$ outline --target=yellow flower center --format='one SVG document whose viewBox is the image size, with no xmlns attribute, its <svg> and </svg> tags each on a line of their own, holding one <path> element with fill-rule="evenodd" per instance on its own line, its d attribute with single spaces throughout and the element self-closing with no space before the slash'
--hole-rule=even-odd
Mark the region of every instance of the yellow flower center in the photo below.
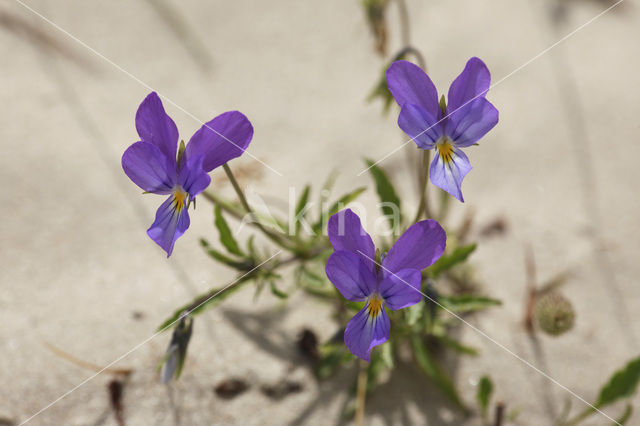
<svg viewBox="0 0 640 426">
<path fill-rule="evenodd" d="M 437 150 L 439 155 L 445 163 L 452 161 L 452 157 L 454 152 L 453 146 L 448 139 L 444 139 L 444 140 L 436 145 Z"/>
<path fill-rule="evenodd" d="M 173 196 L 174 198 L 173 202 L 176 211 L 179 212 L 184 208 L 187 203 L 188 199 L 188 194 L 180 187 L 179 187 L 174 190 Z"/>
<path fill-rule="evenodd" d="M 367 304 L 368 313 L 370 317 L 377 317 L 383 309 L 383 305 L 384 301 L 377 292 L 369 297 Z"/>
</svg>

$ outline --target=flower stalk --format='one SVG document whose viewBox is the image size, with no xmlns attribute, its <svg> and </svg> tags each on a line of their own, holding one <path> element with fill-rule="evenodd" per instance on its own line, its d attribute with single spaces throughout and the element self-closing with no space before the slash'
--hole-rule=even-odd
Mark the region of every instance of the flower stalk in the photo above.
<svg viewBox="0 0 640 426">
<path fill-rule="evenodd" d="M 427 190 L 427 186 L 429 178 L 429 173 L 430 151 L 425 149 L 423 156 L 423 171 L 421 192 L 419 205 L 413 223 L 417 222 L 421 219 L 423 212 L 427 218 L 431 218 L 430 206 L 428 198 Z"/>
<path fill-rule="evenodd" d="M 244 209 L 251 217 L 252 222 L 258 228 L 270 239 L 275 243 L 284 248 L 295 251 L 295 248 L 291 247 L 288 242 L 283 239 L 282 235 L 279 235 L 265 228 L 249 204 L 233 173 L 227 163 L 223 164 L 223 168 L 237 195 Z"/>
</svg>

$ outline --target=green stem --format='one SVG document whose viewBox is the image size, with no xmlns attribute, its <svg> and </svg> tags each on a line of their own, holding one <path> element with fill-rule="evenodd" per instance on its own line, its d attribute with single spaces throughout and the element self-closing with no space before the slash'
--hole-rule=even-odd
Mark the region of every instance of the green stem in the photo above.
<svg viewBox="0 0 640 426">
<path fill-rule="evenodd" d="M 225 163 L 223 166 L 224 170 L 236 193 L 245 211 L 251 216 L 252 222 L 258 228 L 270 239 L 274 242 L 287 250 L 296 251 L 295 247 L 292 247 L 283 237 L 283 236 L 266 229 L 262 224 L 255 213 L 250 206 L 245 196 L 229 166 Z"/>
<path fill-rule="evenodd" d="M 216 193 L 210 190 L 204 190 L 201 194 L 204 198 L 216 205 L 218 205 L 221 209 L 229 214 L 240 221 L 244 215 L 244 211 L 236 205 L 220 196 Z"/>
<path fill-rule="evenodd" d="M 589 409 L 587 409 L 572 419 L 571 419 L 564 423 L 562 423 L 562 426 L 574 426 L 578 424 L 595 412 L 595 410 Z"/>
<path fill-rule="evenodd" d="M 423 173 L 421 192 L 419 205 L 413 223 L 415 223 L 419 221 L 423 213 L 423 211 L 427 218 L 431 217 L 430 207 L 427 192 L 427 187 L 429 176 L 429 172 L 430 150 L 424 150 Z"/>
</svg>

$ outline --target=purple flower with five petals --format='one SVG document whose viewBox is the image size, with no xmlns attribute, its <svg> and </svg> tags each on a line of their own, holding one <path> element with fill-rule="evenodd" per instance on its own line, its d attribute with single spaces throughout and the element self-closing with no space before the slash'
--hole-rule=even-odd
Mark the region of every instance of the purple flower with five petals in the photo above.
<svg viewBox="0 0 640 426">
<path fill-rule="evenodd" d="M 367 361 L 370 361 L 370 352 L 373 347 L 385 342 L 389 338 L 390 321 L 385 311 L 385 306 L 394 311 L 416 304 L 421 300 L 421 271 L 434 263 L 443 253 L 446 243 L 446 234 L 442 227 L 434 220 L 423 220 L 409 227 L 382 259 L 379 266 L 375 260 L 375 247 L 371 238 L 362 227 L 359 217 L 349 208 L 331 216 L 328 225 L 328 233 L 330 241 L 335 251 L 329 258 L 326 265 L 326 273 L 329 279 L 346 299 L 357 302 L 366 301 L 365 306 L 349 321 L 344 334 L 345 344 L 353 354 Z"/>
<path fill-rule="evenodd" d="M 225 112 L 202 126 L 191 138 L 179 159 L 177 151 L 179 134 L 175 123 L 166 113 L 158 95 L 153 91 L 143 100 L 137 111 L 135 121 L 138 134 L 141 140 L 130 146 L 124 153 L 122 159 L 123 170 L 132 181 L 146 192 L 169 196 L 157 210 L 155 220 L 147 232 L 150 238 L 167 252 L 167 258 L 171 255 L 175 241 L 188 229 L 190 221 L 187 209 L 194 198 L 208 186 L 211 180 L 208 172 L 241 155 L 249 145 L 253 135 L 253 128 L 247 117 L 237 111 Z"/>
<path fill-rule="evenodd" d="M 434 185 L 444 190 L 459 200 L 464 201 L 461 190 L 462 180 L 472 168 L 467 157 L 461 149 L 473 145 L 498 123 L 499 112 L 485 97 L 490 87 L 490 72 L 482 60 L 473 56 L 467 63 L 463 71 L 452 83 L 448 92 L 448 103 L 444 109 L 440 107 L 437 90 L 427 74 L 416 65 L 406 61 L 395 61 L 386 72 L 388 87 L 401 109 L 398 121 L 399 127 L 413 139 L 419 147 L 426 150 L 435 149 L 436 153 L 430 167 L 430 178 Z"/>
</svg>

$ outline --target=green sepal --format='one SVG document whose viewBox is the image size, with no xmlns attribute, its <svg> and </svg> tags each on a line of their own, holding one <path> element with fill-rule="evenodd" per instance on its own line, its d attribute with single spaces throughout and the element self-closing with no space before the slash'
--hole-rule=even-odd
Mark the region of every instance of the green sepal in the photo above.
<svg viewBox="0 0 640 426">
<path fill-rule="evenodd" d="M 442 114 L 446 116 L 446 112 L 447 106 L 444 94 L 440 97 L 439 104 Z"/>
<path fill-rule="evenodd" d="M 181 165 L 181 161 L 186 147 L 184 140 L 181 140 L 180 143 L 177 156 L 177 161 L 178 169 Z"/>
</svg>

